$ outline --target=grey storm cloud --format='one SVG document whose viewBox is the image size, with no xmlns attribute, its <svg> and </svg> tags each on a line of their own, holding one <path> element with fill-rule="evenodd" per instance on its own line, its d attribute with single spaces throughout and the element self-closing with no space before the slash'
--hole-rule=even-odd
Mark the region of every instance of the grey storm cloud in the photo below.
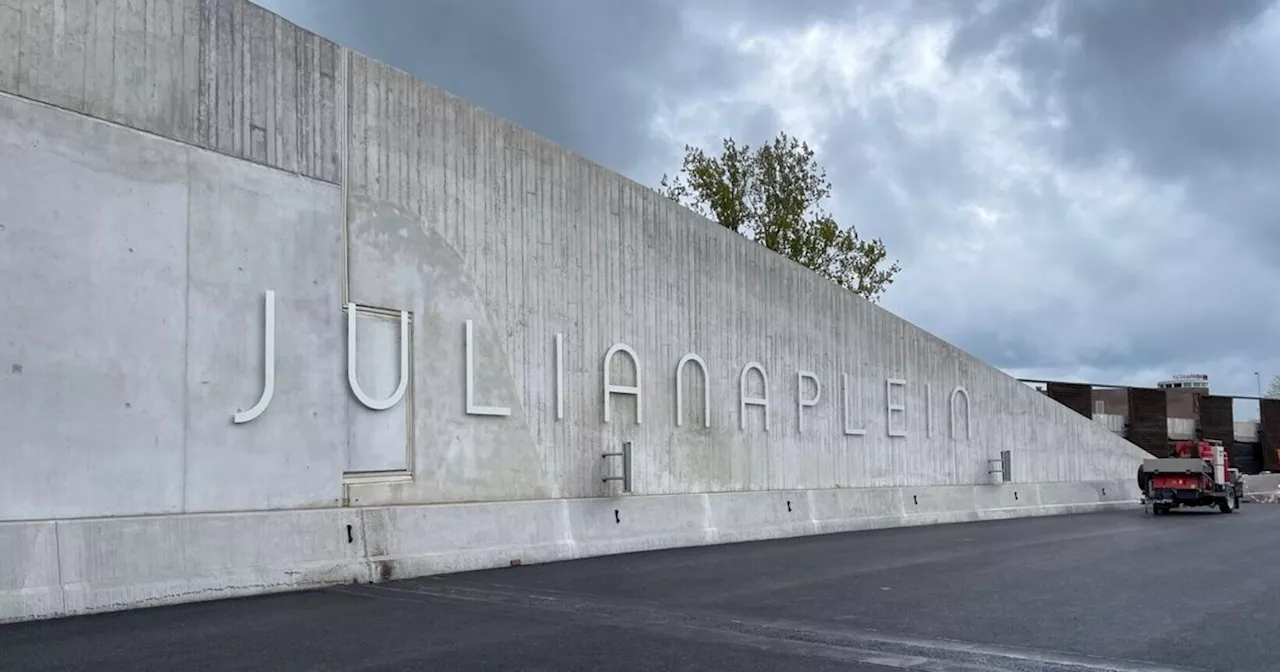
<svg viewBox="0 0 1280 672">
<path fill-rule="evenodd" d="M 1003 368 L 1034 374 L 1151 383 L 1150 377 L 1188 369 L 1209 371 L 1228 393 L 1252 394 L 1254 370 L 1280 373 L 1280 226 L 1271 221 L 1280 208 L 1280 137 L 1271 118 L 1280 105 L 1280 25 L 1273 3 L 1254 0 L 1009 0 L 1005 2 L 769 0 L 484 0 L 258 0 L 288 19 L 483 106 L 603 165 L 648 183 L 677 168 L 685 139 L 694 136 L 703 147 L 726 135 L 756 143 L 807 118 L 836 189 L 836 216 L 885 241 L 905 268 L 884 305 Z M 888 87 L 874 95 L 854 95 L 870 81 L 904 80 L 903 55 L 922 26 L 948 27 L 937 83 L 966 78 L 991 90 L 962 100 L 917 83 Z M 825 26 L 808 69 L 787 69 L 791 90 L 748 97 L 790 52 L 743 47 L 743 37 L 789 39 L 818 24 Z M 696 127 L 677 141 L 654 130 L 682 104 L 692 110 L 681 123 Z M 859 31 L 878 36 L 877 46 L 852 57 L 836 43 Z M 869 81 L 851 87 L 843 68 L 849 58 L 866 59 Z M 990 225 L 974 219 L 979 206 L 1000 212 Z"/>
<path fill-rule="evenodd" d="M 1209 359 L 1227 352 L 1275 362 L 1280 292 L 1275 292 L 1280 256 L 1280 229 L 1273 220 L 1280 207 L 1279 133 L 1274 128 L 1274 110 L 1280 109 L 1280 51 L 1274 37 L 1247 33 L 1275 4 L 1261 1 L 1203 2 L 1196 0 L 1076 0 L 1060 3 L 1016 2 L 966 25 L 952 44 L 953 63 L 981 57 L 1008 46 L 1005 58 L 1031 82 L 1041 103 L 1025 112 L 1040 115 L 1044 100 L 1058 100 L 1068 122 L 1042 140 L 1065 166 L 1092 167 L 1117 160 L 1128 161 L 1150 180 L 1183 190 L 1187 216 L 1197 224 L 1179 238 L 1170 231 L 1149 255 L 1110 259 L 1101 252 L 1079 258 L 1083 281 L 1131 289 L 1132 296 L 1117 299 L 1132 318 L 1095 327 L 1128 331 L 1135 346 L 1095 356 L 1090 365 L 1114 370 Z M 1271 273 L 1263 276 L 1240 274 L 1239 260 L 1252 257 Z M 1054 33 L 1032 37 L 1030 25 L 1048 14 Z M 1015 358 L 1034 361 L 1035 353 L 1022 349 Z M 1203 249 L 1206 239 L 1219 243 L 1216 253 Z"/>
<path fill-rule="evenodd" d="M 1071 123 L 1055 140 L 1064 162 L 1092 164 L 1122 155 L 1134 159 L 1145 173 L 1156 179 L 1186 182 L 1197 194 L 1196 202 L 1218 212 L 1229 226 L 1241 222 L 1240 200 L 1255 201 L 1258 195 L 1250 192 L 1275 177 L 1280 136 L 1275 130 L 1274 112 L 1280 105 L 1280 62 L 1276 43 L 1265 39 L 1241 40 L 1240 32 L 1274 7 L 1272 0 L 1234 0 L 1230 2 L 1204 2 L 1200 0 L 1075 0 L 1058 5 L 1038 1 L 1014 2 L 965 26 L 953 43 L 950 56 L 956 61 L 982 56 L 1003 44 L 1011 44 L 1010 62 L 1029 75 L 1042 100 L 1052 97 L 1063 102 Z M 1055 35 L 1039 38 L 1028 36 L 1030 24 L 1046 12 L 1056 13 Z M 1280 236 L 1267 236 L 1266 242 L 1276 243 Z"/>
</svg>

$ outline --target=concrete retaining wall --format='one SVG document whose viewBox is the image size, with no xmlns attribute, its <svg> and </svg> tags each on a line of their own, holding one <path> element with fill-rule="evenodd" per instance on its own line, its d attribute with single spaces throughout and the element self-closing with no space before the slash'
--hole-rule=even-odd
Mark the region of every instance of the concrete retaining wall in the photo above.
<svg viewBox="0 0 1280 672">
<path fill-rule="evenodd" d="M 4 618 L 47 615 L 489 565 L 857 528 L 1093 509 L 1107 498 L 1095 484 L 1129 482 L 1145 454 L 1110 431 L 925 331 L 639 185 L 405 74 L 316 37 L 242 0 L 103 1 L 0 0 L 0 99 L 0 408 L 0 549 Z M 622 498 L 611 453 L 627 441 L 634 447 L 633 490 Z M 1012 454 L 1010 483 L 998 486 L 989 471 L 1003 450 Z"/>
<path fill-rule="evenodd" d="M 789 491 L 436 505 L 432 506 L 347 508 L 0 523 L 0 622 L 52 617 L 452 572 L 563 560 L 607 554 L 891 527 L 1136 508 L 1134 486 L 1126 481 L 906 488 Z"/>
</svg>

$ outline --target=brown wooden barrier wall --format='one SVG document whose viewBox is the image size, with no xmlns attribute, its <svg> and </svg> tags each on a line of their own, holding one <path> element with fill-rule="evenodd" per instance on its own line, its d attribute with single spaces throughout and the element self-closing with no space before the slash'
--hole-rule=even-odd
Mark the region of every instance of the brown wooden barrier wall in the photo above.
<svg viewBox="0 0 1280 672">
<path fill-rule="evenodd" d="M 1259 430 L 1262 455 L 1262 465 L 1264 470 L 1275 472 L 1280 471 L 1280 455 L 1277 454 L 1280 449 L 1280 399 L 1265 399 L 1260 402 L 1260 410 L 1261 420 Z"/>
<path fill-rule="evenodd" d="M 1168 441 L 1167 406 L 1166 393 L 1159 389 L 1130 388 L 1128 392 L 1128 440 L 1156 457 L 1170 457 L 1170 449 Z"/>
<path fill-rule="evenodd" d="M 1085 384 L 1051 382 L 1046 385 L 1046 392 L 1049 397 L 1078 413 L 1092 419 L 1092 386 Z"/>
<path fill-rule="evenodd" d="M 1201 397 L 1199 401 L 1199 407 L 1201 435 L 1205 440 L 1220 440 L 1229 455 L 1234 448 L 1234 431 L 1233 398 L 1229 397 L 1208 395 Z"/>
</svg>

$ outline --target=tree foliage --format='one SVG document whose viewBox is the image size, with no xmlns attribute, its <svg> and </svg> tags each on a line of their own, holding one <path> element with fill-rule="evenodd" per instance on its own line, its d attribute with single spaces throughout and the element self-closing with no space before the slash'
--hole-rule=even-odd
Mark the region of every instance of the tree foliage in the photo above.
<svg viewBox="0 0 1280 672">
<path fill-rule="evenodd" d="M 1265 395 L 1267 398 L 1280 398 L 1280 376 L 1274 376 L 1270 382 L 1269 387 Z"/>
<path fill-rule="evenodd" d="M 673 180 L 663 175 L 660 193 L 788 258 L 875 302 L 892 282 L 900 267 L 896 261 L 886 266 L 887 251 L 881 239 L 862 240 L 853 226 L 842 227 L 820 205 L 831 194 L 831 185 L 808 144 L 781 133 L 770 143 L 755 149 L 726 137 L 720 156 L 713 156 L 687 145 L 681 171 Z"/>
</svg>

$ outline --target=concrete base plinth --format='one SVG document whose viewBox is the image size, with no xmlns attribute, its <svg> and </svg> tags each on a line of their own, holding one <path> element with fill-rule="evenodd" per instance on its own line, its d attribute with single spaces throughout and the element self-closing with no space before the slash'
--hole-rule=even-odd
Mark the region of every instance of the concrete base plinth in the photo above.
<svg viewBox="0 0 1280 672">
<path fill-rule="evenodd" d="M 0 523 L 0 556 L 11 560 L 0 567 L 0 623 L 312 588 L 354 582 L 369 582 L 638 551 L 883 528 L 1136 508 L 1137 491 L 1126 482 L 1064 482 L 966 486 L 841 489 L 594 498 L 464 504 L 272 511 Z"/>
</svg>

